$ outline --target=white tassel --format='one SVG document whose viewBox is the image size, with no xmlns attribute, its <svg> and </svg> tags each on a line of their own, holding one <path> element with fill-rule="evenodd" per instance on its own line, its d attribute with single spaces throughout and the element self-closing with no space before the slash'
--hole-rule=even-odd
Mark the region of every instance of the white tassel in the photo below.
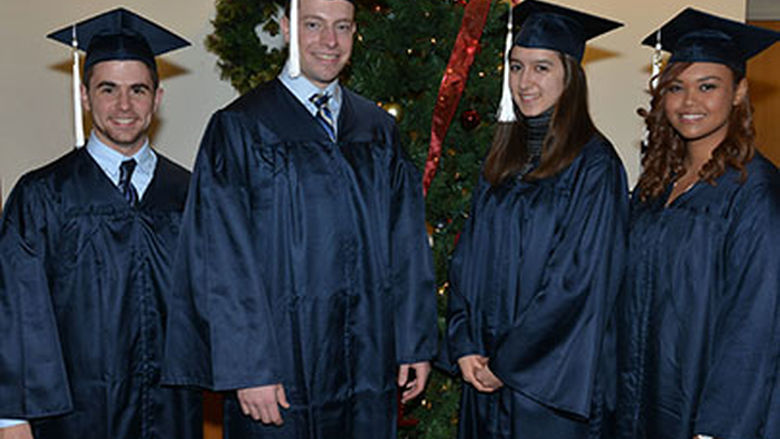
<svg viewBox="0 0 780 439">
<path fill-rule="evenodd" d="M 290 77 L 295 78 L 301 75 L 300 60 L 299 37 L 299 0 L 291 0 L 290 21 L 290 37 L 289 58 L 290 56 L 289 73 Z"/>
<path fill-rule="evenodd" d="M 512 122 L 516 121 L 512 96 L 509 81 L 510 68 L 509 61 L 510 53 L 513 46 L 513 25 L 512 2 L 509 0 L 509 15 L 507 27 L 507 34 L 505 46 L 504 62 L 501 99 L 498 112 L 498 122 Z"/>
<path fill-rule="evenodd" d="M 656 36 L 656 42 L 651 60 L 651 91 L 655 90 L 658 84 L 663 58 L 662 57 L 661 30 L 659 29 Z M 649 139 L 650 133 L 645 125 L 643 133 L 642 143 L 646 148 L 649 143 Z M 649 112 L 652 109 L 648 109 Z"/>
<path fill-rule="evenodd" d="M 661 34 L 661 30 L 659 29 L 656 36 L 656 43 L 652 57 L 651 85 L 654 90 L 657 87 L 662 64 L 662 53 Z"/>
<path fill-rule="evenodd" d="M 80 77 L 80 67 L 77 36 L 76 35 L 76 26 L 74 25 L 72 29 L 73 73 L 73 98 L 75 146 L 77 147 L 81 147 L 85 144 L 83 123 L 82 110 L 80 95 L 81 78 Z"/>
</svg>

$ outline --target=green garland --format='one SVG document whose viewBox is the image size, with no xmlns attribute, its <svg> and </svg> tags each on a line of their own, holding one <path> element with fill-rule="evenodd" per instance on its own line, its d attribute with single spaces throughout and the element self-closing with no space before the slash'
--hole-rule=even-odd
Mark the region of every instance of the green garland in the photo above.
<svg viewBox="0 0 780 439">
<path fill-rule="evenodd" d="M 391 104 L 402 111 L 397 121 L 402 143 L 420 169 L 424 167 L 429 145 L 432 114 L 441 79 L 461 24 L 464 0 L 385 0 L 370 7 L 359 6 L 356 15 L 358 30 L 351 63 L 342 76 L 342 83 L 364 96 L 384 105 Z M 506 9 L 494 6 L 491 10 L 478 52 L 454 121 L 446 137 L 437 176 L 430 188 L 426 202 L 426 217 L 433 240 L 436 274 L 439 287 L 439 324 L 443 334 L 445 326 L 448 264 L 459 232 L 467 218 L 471 191 L 478 177 L 481 161 L 492 138 L 494 116 L 499 98 L 505 25 L 502 17 Z M 267 0 L 216 0 L 217 15 L 213 22 L 214 32 L 206 38 L 206 48 L 219 56 L 218 64 L 223 79 L 227 79 L 239 92 L 244 93 L 277 75 L 286 60 L 286 51 L 265 47 L 255 33 L 258 26 L 272 35 L 278 35 L 281 27 L 272 19 L 278 5 Z M 455 436 L 460 389 L 460 380 L 439 371 L 434 371 L 424 396 L 408 405 L 407 417 L 419 419 L 419 426 L 400 429 L 399 438 L 449 439 Z"/>
<path fill-rule="evenodd" d="M 215 31 L 206 38 L 205 44 L 207 49 L 219 56 L 218 66 L 221 72 L 222 79 L 230 80 L 232 86 L 242 94 L 258 85 L 275 77 L 281 69 L 286 59 L 286 53 L 276 48 L 270 48 L 262 44 L 256 33 L 256 28 L 261 25 L 263 30 L 271 35 L 278 35 L 281 30 L 279 24 L 272 19 L 278 7 L 276 3 L 265 0 L 216 0 L 217 15 L 212 22 Z"/>
</svg>

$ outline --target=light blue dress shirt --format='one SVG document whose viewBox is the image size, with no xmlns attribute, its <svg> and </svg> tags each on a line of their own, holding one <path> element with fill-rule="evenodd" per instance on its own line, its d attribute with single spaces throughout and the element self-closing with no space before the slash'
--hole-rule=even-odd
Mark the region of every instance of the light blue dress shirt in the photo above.
<svg viewBox="0 0 780 439">
<path fill-rule="evenodd" d="M 278 78 L 282 83 L 306 108 L 315 118 L 319 109 L 310 101 L 310 97 L 315 94 L 328 93 L 331 97 L 328 103 L 328 107 L 333 115 L 335 133 L 338 139 L 338 121 L 340 110 L 342 103 L 342 91 L 338 79 L 330 83 L 325 89 L 321 89 L 315 85 L 303 75 L 293 78 L 289 74 L 289 61 L 284 67 Z"/>
</svg>

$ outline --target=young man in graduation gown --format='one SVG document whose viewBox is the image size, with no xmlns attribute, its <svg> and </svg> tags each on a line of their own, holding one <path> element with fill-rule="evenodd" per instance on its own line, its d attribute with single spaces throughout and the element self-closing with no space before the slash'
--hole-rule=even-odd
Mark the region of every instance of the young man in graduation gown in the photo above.
<svg viewBox="0 0 780 439">
<path fill-rule="evenodd" d="M 277 78 L 264 84 L 214 114 L 205 133 L 194 170 L 175 270 L 175 306 L 191 311 L 170 314 L 164 381 L 228 391 L 225 406 L 225 428 L 228 438 L 395 438 L 395 416 L 399 384 L 405 401 L 422 392 L 435 351 L 436 315 L 432 263 L 424 225 L 424 211 L 420 176 L 399 145 L 394 120 L 372 102 L 339 85 L 337 77 L 349 59 L 356 27 L 352 0 L 300 0 L 281 24 L 292 50 L 289 62 Z"/>
<path fill-rule="evenodd" d="M 55 161 L 22 177 L 8 200 L 0 227 L 0 406 L 0 416 L 29 421 L 8 429 L 5 434 L 23 438 L 50 439 L 196 439 L 202 436 L 200 396 L 195 391 L 160 387 L 160 373 L 170 269 L 190 174 L 149 147 L 148 128 L 162 98 L 154 56 L 189 43 L 125 9 L 117 9 L 48 36 L 69 45 L 73 34 L 87 51 L 80 103 L 92 113 L 93 131 L 85 147 L 75 149 Z"/>
</svg>

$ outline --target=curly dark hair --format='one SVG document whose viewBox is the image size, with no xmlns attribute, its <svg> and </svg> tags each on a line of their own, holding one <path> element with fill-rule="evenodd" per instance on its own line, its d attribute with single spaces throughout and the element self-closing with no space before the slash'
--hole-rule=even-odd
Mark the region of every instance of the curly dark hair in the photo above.
<svg viewBox="0 0 780 439">
<path fill-rule="evenodd" d="M 644 118 L 649 134 L 648 142 L 642 156 L 642 171 L 637 184 L 640 198 L 643 202 L 657 198 L 663 194 L 668 186 L 684 175 L 687 171 L 684 161 L 686 154 L 686 142 L 672 126 L 665 114 L 664 107 L 665 93 L 673 82 L 692 63 L 686 62 L 679 62 L 668 65 L 660 75 L 657 87 L 649 87 L 652 98 L 650 111 L 639 109 L 638 114 Z M 728 122 L 728 129 L 726 137 L 714 150 L 710 159 L 699 172 L 699 178 L 714 186 L 715 180 L 726 172 L 726 167 L 730 166 L 739 171 L 743 182 L 747 177 L 746 165 L 755 155 L 755 129 L 753 124 L 752 107 L 747 93 L 742 100 L 732 108 Z M 744 78 L 744 74 L 732 70 L 735 88 Z"/>
</svg>

